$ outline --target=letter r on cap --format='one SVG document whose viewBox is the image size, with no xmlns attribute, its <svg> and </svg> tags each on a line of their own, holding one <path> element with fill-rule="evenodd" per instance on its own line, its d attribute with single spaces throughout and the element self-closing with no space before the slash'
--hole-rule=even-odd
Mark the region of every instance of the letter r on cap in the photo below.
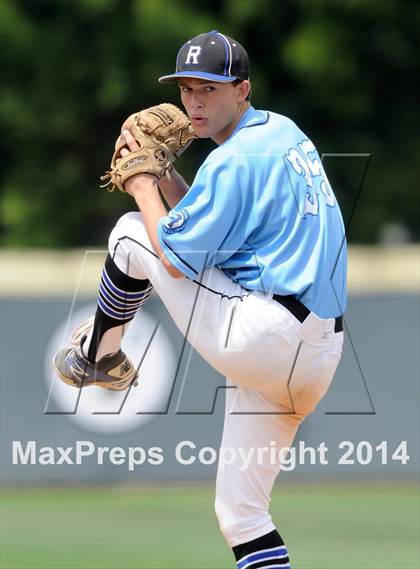
<svg viewBox="0 0 420 569">
<path fill-rule="evenodd" d="M 200 54 L 201 50 L 201 46 L 196 46 L 190 45 L 189 49 L 185 63 L 188 64 L 198 64 L 198 55 Z"/>
</svg>

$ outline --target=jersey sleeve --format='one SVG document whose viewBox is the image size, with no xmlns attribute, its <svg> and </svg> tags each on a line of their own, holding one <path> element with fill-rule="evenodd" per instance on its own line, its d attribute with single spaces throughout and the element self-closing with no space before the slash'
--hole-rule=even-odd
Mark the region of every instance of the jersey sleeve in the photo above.
<svg viewBox="0 0 420 569">
<path fill-rule="evenodd" d="M 251 206 L 251 197 L 246 191 L 248 187 L 247 180 L 246 165 L 239 163 L 237 158 L 230 160 L 223 157 L 223 159 L 206 161 L 199 170 L 195 179 L 188 192 L 170 213 L 159 221 L 158 236 L 162 250 L 172 265 L 191 279 L 196 279 L 206 267 L 215 266 L 227 259 L 243 246 L 251 230 L 248 216 L 244 216 Z"/>
</svg>

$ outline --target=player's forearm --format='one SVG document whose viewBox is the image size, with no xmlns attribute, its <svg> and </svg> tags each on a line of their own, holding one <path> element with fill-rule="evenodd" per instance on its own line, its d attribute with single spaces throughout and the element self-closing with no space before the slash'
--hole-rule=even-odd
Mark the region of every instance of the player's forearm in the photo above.
<svg viewBox="0 0 420 569">
<path fill-rule="evenodd" d="M 157 183 L 152 181 L 145 181 L 145 182 L 133 185 L 130 189 L 129 192 L 134 198 L 143 216 L 145 227 L 153 248 L 168 272 L 172 277 L 177 278 L 185 276 L 171 264 L 164 254 L 161 248 L 158 237 L 158 225 L 162 217 L 166 216 L 167 212 L 159 194 Z"/>
<path fill-rule="evenodd" d="M 166 201 L 171 208 L 175 207 L 180 200 L 182 199 L 189 189 L 189 187 L 182 176 L 174 168 L 159 180 L 159 187 L 164 196 Z"/>
</svg>

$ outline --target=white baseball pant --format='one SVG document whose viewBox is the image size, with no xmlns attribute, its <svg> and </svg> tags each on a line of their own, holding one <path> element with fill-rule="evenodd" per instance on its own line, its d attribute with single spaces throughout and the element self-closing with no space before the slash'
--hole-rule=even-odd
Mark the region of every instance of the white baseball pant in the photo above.
<svg viewBox="0 0 420 569">
<path fill-rule="evenodd" d="M 257 450 L 274 447 L 278 449 L 290 447 L 300 423 L 315 407 L 327 391 L 341 356 L 343 332 L 334 333 L 334 319 L 322 319 L 311 313 L 302 324 L 283 306 L 264 293 L 247 291 L 231 280 L 218 268 L 206 269 L 199 283 L 186 278 L 175 279 L 170 276 L 152 248 L 140 213 L 132 211 L 119 219 L 109 238 L 109 251 L 120 270 L 137 279 L 149 279 L 180 331 L 197 351 L 219 372 L 227 378 L 228 385 L 237 387 L 226 391 L 226 405 L 222 448 L 242 449 L 243 454 L 234 461 L 219 461 L 216 488 L 216 512 L 222 532 L 230 547 L 256 539 L 276 529 L 269 513 L 270 493 L 281 466 L 271 453 Z M 244 454 L 248 457 L 245 464 L 243 460 Z"/>
</svg>

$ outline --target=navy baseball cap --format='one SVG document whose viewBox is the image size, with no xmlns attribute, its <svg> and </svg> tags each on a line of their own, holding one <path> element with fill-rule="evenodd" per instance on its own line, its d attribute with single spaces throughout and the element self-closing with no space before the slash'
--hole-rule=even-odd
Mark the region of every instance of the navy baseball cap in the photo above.
<svg viewBox="0 0 420 569">
<path fill-rule="evenodd" d="M 247 52 L 237 41 L 215 30 L 194 37 L 183 45 L 179 51 L 177 56 L 175 73 L 159 77 L 159 83 L 172 83 L 183 77 L 203 79 L 219 82 L 231 82 L 237 79 L 245 80 L 249 78 L 249 61 Z"/>
</svg>

